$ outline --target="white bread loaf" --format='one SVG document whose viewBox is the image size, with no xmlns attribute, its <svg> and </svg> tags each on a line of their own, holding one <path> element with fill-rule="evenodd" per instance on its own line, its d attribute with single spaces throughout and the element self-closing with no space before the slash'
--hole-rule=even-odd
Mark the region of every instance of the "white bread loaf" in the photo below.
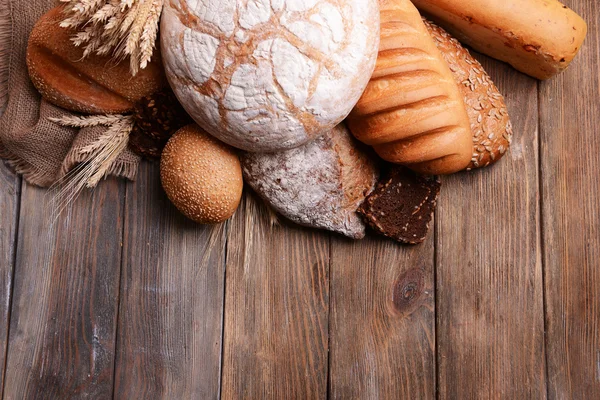
<svg viewBox="0 0 600 400">
<path fill-rule="evenodd" d="M 581 17 L 561 3 L 554 0 L 412 0 L 418 8 L 462 42 L 483 53 L 500 60 L 507 62 L 520 71 L 539 79 L 548 79 L 566 69 L 582 45 L 587 32 L 587 25 Z"/>
<path fill-rule="evenodd" d="M 244 150 L 266 152 L 295 148 L 333 128 L 344 119 L 358 100 L 370 77 L 375 64 L 379 40 L 379 12 L 377 0 L 255 0 L 249 1 L 227 0 L 171 0 L 166 2 L 161 24 L 161 42 L 166 72 L 170 83 L 181 103 L 200 126 L 224 142 Z"/>
</svg>

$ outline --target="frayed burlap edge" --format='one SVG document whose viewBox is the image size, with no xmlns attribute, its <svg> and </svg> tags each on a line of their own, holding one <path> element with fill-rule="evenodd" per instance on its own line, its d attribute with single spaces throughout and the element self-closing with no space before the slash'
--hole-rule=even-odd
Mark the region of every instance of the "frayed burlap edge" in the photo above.
<svg viewBox="0 0 600 400">
<path fill-rule="evenodd" d="M 0 0 L 0 118 L 3 115 L 8 103 L 9 95 L 9 79 L 11 72 L 13 42 L 14 22 L 12 16 L 12 5 L 10 0 Z M 8 166 L 27 181 L 35 186 L 48 187 L 78 165 L 85 162 L 88 155 L 74 151 L 69 152 L 60 169 L 59 176 L 49 178 L 44 172 L 37 169 L 31 164 L 16 156 L 3 145 L 0 139 L 0 156 Z M 107 169 L 106 174 L 135 181 L 140 160 L 122 160 L 117 160 Z"/>
<path fill-rule="evenodd" d="M 12 9 L 10 0 L 0 0 L 0 118 L 4 113 L 8 103 L 9 81 L 13 42 L 13 28 Z M 48 186 L 53 183 L 44 178 L 44 174 L 40 171 L 35 170 L 32 166 L 23 160 L 17 157 L 4 147 L 0 139 L 0 158 L 4 159 L 5 163 L 17 173 L 24 176 L 26 180 L 36 183 L 36 186 Z"/>
<path fill-rule="evenodd" d="M 8 102 L 9 82 L 11 59 L 12 55 L 13 39 L 12 35 L 13 29 L 13 23 L 10 0 L 0 0 L 0 118 L 4 113 Z M 44 182 L 42 173 L 33 169 L 29 164 L 15 156 L 3 146 L 1 139 L 0 141 L 0 156 L 16 173 L 21 174 L 29 180 L 36 182 L 41 181 L 39 186 L 47 186 L 53 182 Z"/>
<path fill-rule="evenodd" d="M 2 116 L 8 101 L 8 84 L 11 52 L 12 36 L 12 23 L 10 2 L 7 0 L 0 0 L 0 117 Z"/>
</svg>

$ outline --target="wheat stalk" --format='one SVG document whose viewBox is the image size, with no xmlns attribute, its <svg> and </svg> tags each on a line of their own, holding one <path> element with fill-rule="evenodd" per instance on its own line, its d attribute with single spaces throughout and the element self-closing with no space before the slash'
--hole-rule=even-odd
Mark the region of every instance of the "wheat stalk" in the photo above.
<svg viewBox="0 0 600 400">
<path fill-rule="evenodd" d="M 106 126 L 110 126 L 122 121 L 127 117 L 123 115 L 97 115 L 82 117 L 69 115 L 65 115 L 59 118 L 50 117 L 49 120 L 60 125 L 65 126 L 77 128 L 93 127 L 102 125 Z"/>
<path fill-rule="evenodd" d="M 136 75 L 140 69 L 145 69 L 151 60 L 155 50 L 158 33 L 158 25 L 165 0 L 59 0 L 66 4 L 64 11 L 65 18 L 59 25 L 64 28 L 76 30 L 71 39 L 75 46 L 83 47 L 83 58 L 93 54 L 102 56 L 111 55 L 115 60 L 120 61 L 126 57 L 130 57 L 130 68 L 132 75 Z"/>
<path fill-rule="evenodd" d="M 121 155 L 128 145 L 130 134 L 134 124 L 133 117 L 124 115 L 105 115 L 101 116 L 79 117 L 75 116 L 64 116 L 60 118 L 49 118 L 54 122 L 65 126 L 81 128 L 100 126 L 107 126 L 107 130 L 94 141 L 81 149 L 80 154 L 85 156 L 85 160 L 77 167 L 71 171 L 51 187 L 51 191 L 54 195 L 52 206 L 52 215 L 56 218 L 70 205 L 74 202 L 85 188 L 94 188 L 107 173 L 117 158 Z"/>
</svg>

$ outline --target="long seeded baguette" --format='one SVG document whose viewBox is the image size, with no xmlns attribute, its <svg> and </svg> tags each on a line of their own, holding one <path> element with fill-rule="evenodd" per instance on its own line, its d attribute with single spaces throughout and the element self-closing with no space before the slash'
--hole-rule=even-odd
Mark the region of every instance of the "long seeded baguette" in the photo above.
<svg viewBox="0 0 600 400">
<path fill-rule="evenodd" d="M 384 160 L 403 165 L 423 174 L 449 174 L 463 170 L 469 165 L 473 152 L 473 143 L 469 120 L 463 99 L 450 70 L 428 32 L 418 11 L 409 0 L 380 0 L 381 20 L 381 33 L 380 50 L 374 74 L 366 90 L 347 120 L 352 133 L 361 141 L 372 146 Z"/>
<path fill-rule="evenodd" d="M 587 31 L 587 25 L 581 17 L 561 3 L 554 0 L 412 0 L 417 7 L 462 42 L 485 54 L 508 63 L 518 70 L 539 79 L 549 79 L 567 68 L 583 44 Z"/>
<path fill-rule="evenodd" d="M 459 42 L 440 27 L 424 19 L 428 30 L 453 74 L 454 79 L 462 93 L 471 124 L 474 148 L 473 155 L 469 169 L 486 167 L 500 160 L 509 148 L 512 138 L 513 131 L 504 98 L 486 72 L 483 67 Z"/>
</svg>

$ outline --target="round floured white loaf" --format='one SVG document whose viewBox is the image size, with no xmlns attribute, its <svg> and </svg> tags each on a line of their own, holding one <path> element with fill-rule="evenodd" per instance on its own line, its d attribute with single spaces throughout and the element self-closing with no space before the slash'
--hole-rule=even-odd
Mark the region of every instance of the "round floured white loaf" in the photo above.
<svg viewBox="0 0 600 400">
<path fill-rule="evenodd" d="M 207 131 L 228 144 L 248 151 L 269 152 L 297 147 L 333 128 L 349 114 L 367 85 L 375 65 L 379 42 L 379 8 L 376 0 L 167 0 L 161 23 L 161 46 L 167 76 L 177 96 L 190 115 Z"/>
</svg>

